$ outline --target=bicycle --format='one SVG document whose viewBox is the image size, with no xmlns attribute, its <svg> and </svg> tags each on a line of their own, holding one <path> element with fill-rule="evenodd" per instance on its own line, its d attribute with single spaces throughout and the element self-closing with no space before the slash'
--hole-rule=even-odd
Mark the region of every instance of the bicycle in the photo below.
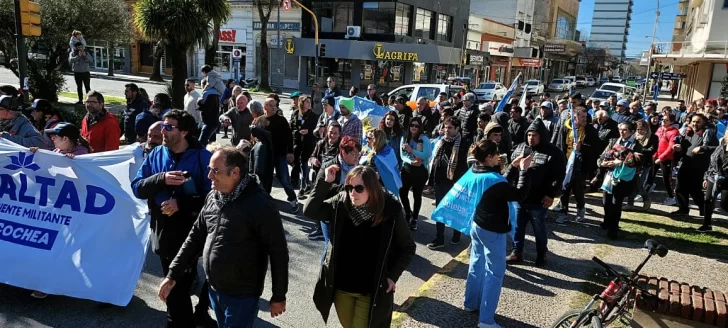
<svg viewBox="0 0 728 328">
<path fill-rule="evenodd" d="M 667 248 L 656 241 L 650 239 L 645 242 L 644 247 L 648 249 L 649 253 L 641 263 L 628 277 L 621 274 L 595 256 L 591 259 L 606 270 L 607 275 L 614 278 L 602 292 L 593 296 L 592 300 L 582 309 L 577 309 L 566 312 L 552 324 L 551 328 L 571 328 L 582 327 L 599 328 L 606 327 L 612 323 L 618 318 L 628 315 L 635 302 L 636 297 L 636 293 L 639 289 L 643 296 L 652 298 L 657 297 L 650 293 L 644 288 L 638 285 L 637 281 L 639 272 L 651 257 L 656 254 L 660 257 L 666 256 L 668 252 Z M 600 300 L 599 306 L 594 308 L 593 305 Z"/>
</svg>

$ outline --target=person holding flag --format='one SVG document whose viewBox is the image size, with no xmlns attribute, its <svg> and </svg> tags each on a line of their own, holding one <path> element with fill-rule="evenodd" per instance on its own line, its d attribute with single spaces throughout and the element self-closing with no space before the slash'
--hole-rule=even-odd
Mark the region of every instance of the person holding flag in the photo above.
<svg viewBox="0 0 728 328">
<path fill-rule="evenodd" d="M 505 107 L 505 106 L 509 101 L 515 90 L 518 86 L 521 77 L 521 73 L 519 73 L 512 83 L 508 90 L 496 107 L 495 112 L 499 112 L 504 111 Z"/>
</svg>

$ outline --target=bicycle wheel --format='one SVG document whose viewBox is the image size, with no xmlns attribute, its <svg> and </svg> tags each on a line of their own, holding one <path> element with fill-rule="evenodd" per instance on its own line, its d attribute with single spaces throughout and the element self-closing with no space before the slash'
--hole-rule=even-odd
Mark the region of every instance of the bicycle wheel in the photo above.
<svg viewBox="0 0 728 328">
<path fill-rule="evenodd" d="M 601 322 L 599 320 L 596 316 L 592 316 L 591 320 L 589 320 L 589 315 L 588 313 L 584 315 L 580 318 L 582 314 L 583 310 L 581 309 L 574 309 L 566 312 L 554 322 L 551 326 L 551 328 L 568 328 L 578 320 L 576 327 L 591 328 L 602 328 Z M 597 325 L 594 324 L 595 321 Z"/>
</svg>

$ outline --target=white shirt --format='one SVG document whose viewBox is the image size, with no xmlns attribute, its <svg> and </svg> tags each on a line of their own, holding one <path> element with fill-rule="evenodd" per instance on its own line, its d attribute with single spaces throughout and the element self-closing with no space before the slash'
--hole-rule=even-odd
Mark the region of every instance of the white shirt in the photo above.
<svg viewBox="0 0 728 328">
<path fill-rule="evenodd" d="M 198 110 L 198 106 L 197 102 L 201 96 L 195 89 L 191 92 L 184 95 L 184 110 L 194 117 L 199 126 L 203 125 L 202 124 L 201 112 Z"/>
</svg>

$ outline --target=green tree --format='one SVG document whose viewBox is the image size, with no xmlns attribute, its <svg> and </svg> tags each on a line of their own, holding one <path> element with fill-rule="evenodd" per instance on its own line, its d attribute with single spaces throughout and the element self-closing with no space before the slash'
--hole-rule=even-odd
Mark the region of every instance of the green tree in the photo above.
<svg viewBox="0 0 728 328">
<path fill-rule="evenodd" d="M 183 108 L 184 84 L 187 74 L 187 54 L 196 45 L 203 46 L 209 44 L 211 25 L 210 7 L 216 8 L 229 6 L 225 0 L 138 0 L 134 6 L 134 24 L 147 39 L 165 40 L 167 47 L 167 54 L 172 58 L 173 74 L 172 78 L 173 98 L 173 105 L 178 108 Z"/>
<path fill-rule="evenodd" d="M 36 98 L 45 98 L 53 101 L 57 100 L 57 94 L 64 85 L 63 74 L 60 69 L 68 59 L 70 33 L 74 30 L 82 31 L 86 40 L 107 41 L 111 44 L 119 44 L 127 42 L 130 38 L 130 19 L 126 5 L 123 0 L 39 0 L 41 7 L 41 21 L 42 35 L 38 37 L 30 37 L 25 39 L 27 52 L 44 54 L 46 56 L 32 56 L 27 61 L 30 93 Z M 17 64 L 17 52 L 15 46 L 15 28 L 14 5 L 13 0 L 0 0 L 0 49 L 5 55 L 5 61 L 3 65 L 19 75 Z"/>
<path fill-rule="evenodd" d="M 219 40 L 220 27 L 227 22 L 232 13 L 230 4 L 226 1 L 219 3 L 219 1 L 201 1 L 200 5 L 203 12 L 207 13 L 207 16 L 211 19 L 213 28 L 212 31 L 212 39 L 209 45 L 206 46 L 205 53 L 205 63 L 214 67 L 214 60 L 216 56 Z"/>
</svg>

